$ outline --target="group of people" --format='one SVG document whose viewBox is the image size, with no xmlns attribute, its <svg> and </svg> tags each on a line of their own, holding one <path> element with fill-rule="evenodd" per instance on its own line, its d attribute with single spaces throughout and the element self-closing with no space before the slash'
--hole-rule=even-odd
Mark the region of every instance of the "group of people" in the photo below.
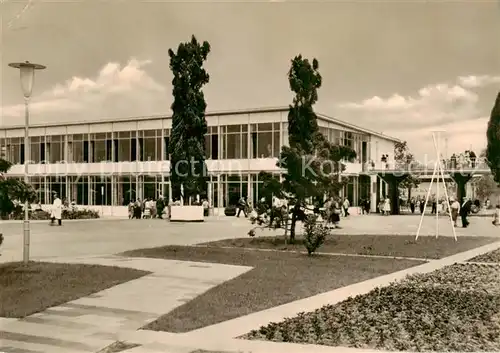
<svg viewBox="0 0 500 353">
<path fill-rule="evenodd" d="M 129 219 L 159 218 L 163 218 L 165 207 L 165 203 L 163 197 L 159 197 L 157 201 L 151 198 L 146 198 L 143 202 L 141 199 L 137 199 L 135 202 L 131 200 L 128 205 L 128 213 Z"/>
<path fill-rule="evenodd" d="M 382 215 L 387 216 L 391 214 L 391 203 L 389 198 L 383 198 L 385 199 L 381 199 L 378 206 L 379 212 Z"/>
<path fill-rule="evenodd" d="M 129 219 L 148 219 L 155 218 L 162 219 L 166 215 L 169 220 L 170 218 L 170 211 L 172 206 L 181 206 L 181 199 L 171 199 L 169 203 L 167 204 L 161 195 L 157 200 L 151 198 L 147 198 L 142 202 L 140 198 L 135 201 L 130 201 L 128 205 L 128 213 Z M 209 216 L 209 203 L 206 198 L 199 201 L 195 201 L 193 205 L 199 205 L 203 206 L 204 210 L 204 216 Z"/>
</svg>

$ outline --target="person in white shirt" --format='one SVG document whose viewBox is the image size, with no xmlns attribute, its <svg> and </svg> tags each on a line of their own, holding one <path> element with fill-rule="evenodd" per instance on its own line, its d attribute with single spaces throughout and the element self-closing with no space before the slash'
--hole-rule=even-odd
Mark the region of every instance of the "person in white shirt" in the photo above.
<svg viewBox="0 0 500 353">
<path fill-rule="evenodd" d="M 349 211 L 350 203 L 348 199 L 349 198 L 345 198 L 343 204 L 344 215 L 345 217 L 349 216 Z"/>
<path fill-rule="evenodd" d="M 454 223 L 455 228 L 457 225 L 457 221 L 460 209 L 460 207 L 461 207 L 459 202 L 453 198 L 451 198 L 451 206 L 450 204 L 451 212 L 452 219 Z"/>
<path fill-rule="evenodd" d="M 391 206 L 389 198 L 386 198 L 384 201 L 383 209 L 384 211 L 384 215 L 388 216 L 390 214 L 391 210 Z"/>
<path fill-rule="evenodd" d="M 151 218 L 152 203 L 150 199 L 146 199 L 144 206 L 144 213 L 143 218 Z"/>
<path fill-rule="evenodd" d="M 53 205 L 51 213 L 51 225 L 53 225 L 55 221 L 56 219 L 60 227 L 62 224 L 62 207 L 63 207 L 61 199 L 59 198 L 57 194 L 55 194 L 54 197 Z"/>
</svg>

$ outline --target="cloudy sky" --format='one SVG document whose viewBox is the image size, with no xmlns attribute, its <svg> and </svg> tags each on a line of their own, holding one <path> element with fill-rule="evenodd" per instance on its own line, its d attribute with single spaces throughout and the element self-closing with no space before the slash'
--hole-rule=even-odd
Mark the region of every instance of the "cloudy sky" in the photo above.
<svg viewBox="0 0 500 353">
<path fill-rule="evenodd" d="M 255 3 L 238 1 L 208 2 L 80 1 L 7 1 L 0 2 L 2 19 L 1 68 L 1 125 L 21 124 L 23 111 L 18 72 L 7 67 L 8 62 L 28 60 L 46 65 L 47 69 L 37 75 L 33 100 L 32 120 L 36 123 L 90 120 L 170 113 L 172 76 L 168 66 L 168 50 L 189 39 L 192 34 L 211 43 L 212 51 L 206 64 L 211 79 L 205 90 L 209 111 L 289 105 L 291 100 L 286 74 L 292 57 L 297 54 L 318 59 L 323 80 L 317 111 L 378 131 L 405 139 L 417 156 L 433 152 L 431 130 L 444 130 L 448 143 L 448 154 L 471 147 L 479 151 L 485 144 L 486 123 L 500 85 L 500 6 L 498 1 L 363 1 L 307 2 L 275 1 Z"/>
</svg>

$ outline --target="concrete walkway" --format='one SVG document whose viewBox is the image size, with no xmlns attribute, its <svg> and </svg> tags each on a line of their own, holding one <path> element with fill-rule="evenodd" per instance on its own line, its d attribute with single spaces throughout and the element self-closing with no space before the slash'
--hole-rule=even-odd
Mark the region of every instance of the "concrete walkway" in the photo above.
<svg viewBox="0 0 500 353">
<path fill-rule="evenodd" d="M 418 273 L 427 273 L 458 262 L 464 262 L 474 257 L 500 248 L 500 241 L 442 259 L 434 260 L 422 265 L 348 286 L 266 310 L 183 334 L 176 334 L 141 330 L 119 336 L 120 339 L 140 343 L 141 347 L 125 351 L 126 353 L 173 352 L 185 353 L 194 351 L 198 349 L 214 352 L 242 352 L 263 353 L 272 352 L 295 353 L 304 353 L 329 352 L 333 353 L 350 352 L 381 352 L 378 350 L 366 350 L 342 347 L 327 347 L 323 346 L 241 340 L 234 338 L 272 322 L 279 322 L 286 318 L 295 316 L 301 312 L 310 312 L 329 304 L 335 304 L 345 300 L 349 297 L 364 294 L 378 287 L 386 286 L 396 280 L 402 279 L 408 275 Z"/>
<path fill-rule="evenodd" d="M 134 268 L 152 272 L 152 274 L 143 277 L 59 306 L 51 308 L 23 319 L 1 319 L 0 324 L 0 352 L 30 353 L 35 352 L 76 353 L 95 352 L 119 339 L 123 334 L 126 338 L 132 332 L 152 321 L 162 314 L 170 311 L 211 288 L 242 274 L 251 268 L 246 267 L 167 260 L 111 257 L 60 258 L 48 260 L 53 262 L 94 264 Z"/>
<path fill-rule="evenodd" d="M 153 272 L 152 274 L 114 287 L 22 319 L 1 319 L 0 324 L 0 352 L 26 353 L 41 352 L 72 353 L 95 352 L 117 340 L 138 343 L 142 346 L 126 351 L 131 353 L 162 352 L 190 352 L 200 349 L 211 351 L 294 352 L 346 352 L 345 348 L 323 347 L 241 340 L 234 338 L 270 322 L 277 322 L 305 311 L 312 311 L 328 304 L 334 304 L 356 295 L 366 293 L 377 287 L 386 285 L 409 274 L 427 272 L 458 262 L 465 261 L 475 256 L 500 248 L 500 241 L 479 248 L 397 272 L 242 317 L 183 334 L 176 334 L 138 330 L 142 326 L 212 287 L 248 271 L 247 267 L 157 259 L 127 258 L 112 256 L 49 259 L 49 261 L 64 263 L 78 263 L 108 265 L 134 268 Z"/>
<path fill-rule="evenodd" d="M 136 248 L 172 244 L 185 245 L 232 237 L 243 237 L 251 226 L 244 219 L 223 218 L 202 224 L 173 224 L 156 220 L 133 221 L 127 220 L 111 222 L 101 221 L 67 223 L 64 227 L 34 226 L 34 259 L 63 263 L 82 263 L 119 266 L 151 271 L 152 274 L 22 319 L 0 319 L 0 352 L 19 353 L 38 353 L 42 352 L 69 353 L 95 352 L 117 340 L 123 340 L 143 345 L 128 351 L 132 353 L 171 352 L 187 353 L 200 349 L 212 351 L 293 352 L 337 352 L 360 351 L 352 349 L 239 340 L 233 338 L 273 321 L 276 322 L 304 311 L 312 311 L 325 305 L 340 302 L 348 297 L 366 293 L 378 286 L 384 286 L 411 273 L 431 271 L 500 248 L 499 242 L 402 271 L 380 277 L 239 318 L 183 334 L 176 334 L 137 330 L 145 324 L 211 288 L 251 269 L 246 267 L 156 259 L 128 258 L 113 256 L 108 254 Z M 380 216 L 365 216 L 361 223 L 358 216 L 343 221 L 343 234 L 388 234 L 406 223 L 403 217 L 387 217 L 385 223 L 380 222 Z M 17 256 L 22 255 L 18 248 L 20 244 L 22 229 L 14 228 L 19 225 L 1 225 L 6 236 L 8 251 Z M 488 224 L 473 220 L 471 228 L 463 230 L 478 236 L 493 234 L 487 230 Z M 263 235 L 273 235 L 266 231 Z M 371 232 L 362 233 L 371 228 Z"/>
</svg>

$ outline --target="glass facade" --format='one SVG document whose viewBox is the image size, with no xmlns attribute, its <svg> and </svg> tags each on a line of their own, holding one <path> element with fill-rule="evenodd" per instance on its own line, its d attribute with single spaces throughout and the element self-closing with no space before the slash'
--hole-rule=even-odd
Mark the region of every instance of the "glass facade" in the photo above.
<svg viewBox="0 0 500 353">
<path fill-rule="evenodd" d="M 30 137 L 30 158 L 33 163 L 54 164 L 65 161 L 69 163 L 136 162 L 157 162 L 169 160 L 170 137 L 171 129 L 165 128 L 108 132 L 37 136 Z M 76 176 L 72 175 L 35 175 L 30 178 L 37 192 L 40 203 L 51 203 L 53 193 L 57 192 L 62 197 L 83 205 L 127 205 L 130 200 L 149 198 L 158 198 L 161 194 L 168 199 L 171 191 L 167 172 L 148 175 L 132 172 L 114 172 L 109 175 L 97 175 L 89 170 L 85 175 Z M 281 146 L 288 143 L 287 122 L 263 122 L 212 126 L 209 126 L 205 139 L 205 155 L 207 160 L 247 160 L 279 157 Z M 241 196 L 245 196 L 251 201 L 257 201 L 263 184 L 258 179 L 258 171 L 229 172 L 222 170 L 211 173 L 208 191 L 208 196 L 213 206 L 223 207 L 236 203 Z M 370 158 L 369 142 L 371 136 L 361 133 L 332 128 L 320 127 L 320 130 L 330 142 L 351 147 L 356 151 L 359 163 L 366 163 Z M 0 157 L 8 160 L 14 164 L 24 164 L 24 137 L 0 137 Z M 352 204 L 356 205 L 360 198 L 370 197 L 370 180 L 366 177 L 351 176 L 342 193 L 350 199 Z M 274 173 L 276 178 L 280 178 L 279 172 L 268 170 Z"/>
</svg>

